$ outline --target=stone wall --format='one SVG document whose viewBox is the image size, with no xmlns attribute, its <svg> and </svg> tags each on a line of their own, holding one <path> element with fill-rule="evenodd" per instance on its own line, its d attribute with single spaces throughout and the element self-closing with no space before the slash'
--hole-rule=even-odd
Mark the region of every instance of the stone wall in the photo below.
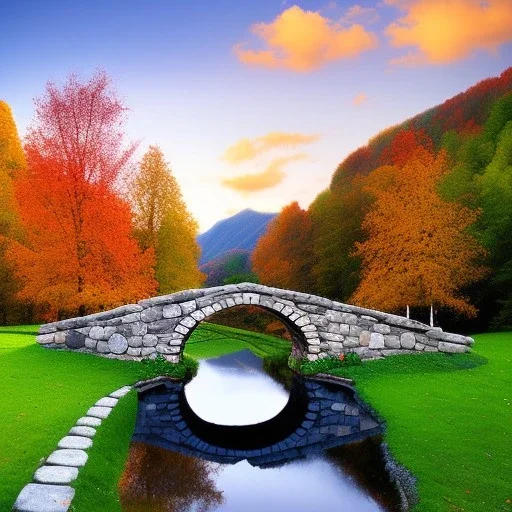
<svg viewBox="0 0 512 512">
<path fill-rule="evenodd" d="M 119 359 L 139 359 L 163 354 L 169 362 L 178 362 L 186 341 L 197 324 L 223 309 L 239 305 L 257 305 L 272 312 L 287 326 L 292 334 L 294 355 L 305 356 L 310 360 L 354 351 L 363 358 L 374 358 L 403 353 L 432 352 L 468 352 L 473 342 L 472 338 L 444 332 L 438 327 L 432 328 L 422 323 L 403 317 L 341 303 L 317 296 L 248 283 L 185 291 L 169 295 L 146 299 L 136 304 L 123 306 L 112 310 L 42 325 L 37 338 L 38 343 L 49 348 L 63 348 L 95 353 Z"/>
</svg>

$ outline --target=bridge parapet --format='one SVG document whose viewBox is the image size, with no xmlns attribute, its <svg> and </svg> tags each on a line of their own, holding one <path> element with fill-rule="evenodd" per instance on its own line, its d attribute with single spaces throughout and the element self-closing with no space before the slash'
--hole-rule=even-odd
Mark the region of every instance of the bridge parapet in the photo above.
<svg viewBox="0 0 512 512">
<path fill-rule="evenodd" d="M 42 325 L 37 338 L 38 343 L 49 348 L 64 348 L 89 352 L 120 359 L 139 359 L 163 354 L 169 362 L 178 362 L 186 341 L 197 324 L 223 309 L 243 305 L 259 306 L 272 312 L 289 328 L 292 334 L 295 355 L 303 355 L 312 360 L 329 356 L 355 352 L 363 358 L 374 358 L 403 353 L 430 352 L 468 352 L 473 342 L 472 338 L 450 333 L 404 317 L 336 302 L 322 297 L 250 283 L 243 283 L 217 287 L 185 291 L 143 300 L 138 303 L 90 315 Z"/>
</svg>

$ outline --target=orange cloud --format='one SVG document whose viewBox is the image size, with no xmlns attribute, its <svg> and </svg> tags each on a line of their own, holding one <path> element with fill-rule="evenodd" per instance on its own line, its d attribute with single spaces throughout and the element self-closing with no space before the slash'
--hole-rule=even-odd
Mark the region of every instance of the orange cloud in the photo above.
<svg viewBox="0 0 512 512">
<path fill-rule="evenodd" d="M 358 106 L 367 101 L 367 95 L 364 93 L 360 93 L 354 97 L 353 102 L 354 105 Z"/>
<path fill-rule="evenodd" d="M 244 175 L 234 178 L 221 180 L 223 185 L 236 191 L 245 194 L 256 192 L 273 187 L 281 183 L 286 176 L 282 169 L 286 165 L 295 161 L 307 159 L 307 155 L 303 153 L 293 155 L 274 159 L 264 172 Z"/>
<path fill-rule="evenodd" d="M 244 44 L 235 44 L 234 51 L 239 60 L 244 64 L 275 69 L 286 69 L 298 72 L 305 72 L 317 69 L 329 62 L 354 57 L 363 52 L 377 47 L 377 38 L 373 33 L 367 32 L 362 25 L 356 24 L 346 27 L 339 23 L 322 16 L 319 12 L 305 11 L 296 5 L 285 10 L 270 23 L 256 23 L 251 27 L 251 31 L 262 40 L 267 48 L 260 50 L 245 49 Z"/>
<path fill-rule="evenodd" d="M 251 140 L 246 138 L 239 141 L 228 149 L 225 153 L 223 158 L 232 164 L 237 164 L 244 161 L 252 159 L 269 150 L 281 147 L 296 147 L 300 145 L 309 144 L 315 142 L 320 137 L 317 135 L 307 135 L 296 133 L 272 132 L 263 136 Z"/>
<path fill-rule="evenodd" d="M 442 64 L 453 62 L 469 56 L 473 51 L 481 49 L 491 52 L 495 51 L 503 44 L 512 40 L 512 0 L 506 0 L 385 0 L 388 5 L 394 5 L 405 12 L 405 16 L 390 24 L 386 29 L 386 34 L 390 39 L 391 45 L 395 47 L 415 47 L 416 49 L 391 61 L 392 65 L 414 65 L 427 63 Z"/>
</svg>

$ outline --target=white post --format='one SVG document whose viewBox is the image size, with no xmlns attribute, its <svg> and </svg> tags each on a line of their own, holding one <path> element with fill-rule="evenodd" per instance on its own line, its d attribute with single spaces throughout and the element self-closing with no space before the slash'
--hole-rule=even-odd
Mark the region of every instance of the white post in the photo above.
<svg viewBox="0 0 512 512">
<path fill-rule="evenodd" d="M 433 306 L 431 301 L 430 312 L 430 327 L 434 327 L 433 310 Z"/>
<path fill-rule="evenodd" d="M 409 313 L 410 315 L 409 310 L 409 305 L 407 305 L 406 308 L 406 318 L 408 319 L 410 318 Z"/>
</svg>

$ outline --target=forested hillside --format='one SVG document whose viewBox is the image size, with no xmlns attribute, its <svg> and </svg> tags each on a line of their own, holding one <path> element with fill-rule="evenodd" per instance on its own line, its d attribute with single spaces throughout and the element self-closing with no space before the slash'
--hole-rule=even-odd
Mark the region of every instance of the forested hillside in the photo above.
<svg viewBox="0 0 512 512">
<path fill-rule="evenodd" d="M 512 326 L 512 67 L 498 77 L 487 79 L 443 103 L 379 134 L 347 157 L 336 169 L 329 188 L 319 195 L 306 211 L 301 211 L 296 203 L 284 208 L 260 240 L 254 254 L 254 268 L 262 283 L 303 290 L 343 301 L 404 314 L 408 305 L 413 316 L 427 322 L 431 304 L 435 311 L 435 324 L 465 331 Z"/>
</svg>

